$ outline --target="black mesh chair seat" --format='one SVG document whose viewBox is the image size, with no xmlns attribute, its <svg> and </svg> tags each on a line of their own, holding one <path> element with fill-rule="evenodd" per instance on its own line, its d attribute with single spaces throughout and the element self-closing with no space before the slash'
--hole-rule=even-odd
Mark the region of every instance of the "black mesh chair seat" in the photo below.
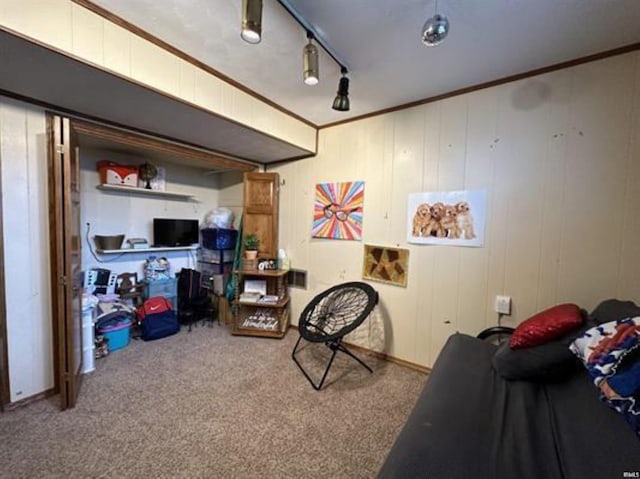
<svg viewBox="0 0 640 479">
<path fill-rule="evenodd" d="M 337 352 L 341 351 L 354 359 L 371 372 L 371 368 L 347 349 L 342 343 L 343 337 L 357 328 L 368 316 L 374 308 L 378 301 L 378 293 L 369 285 L 362 282 L 348 282 L 333 287 L 317 295 L 305 308 L 300 317 L 298 326 L 300 335 L 292 352 L 292 358 L 301 371 L 316 390 L 321 389 Z M 319 383 L 315 383 L 295 356 L 302 339 L 314 343 L 323 343 L 332 350 L 331 358 Z"/>
</svg>

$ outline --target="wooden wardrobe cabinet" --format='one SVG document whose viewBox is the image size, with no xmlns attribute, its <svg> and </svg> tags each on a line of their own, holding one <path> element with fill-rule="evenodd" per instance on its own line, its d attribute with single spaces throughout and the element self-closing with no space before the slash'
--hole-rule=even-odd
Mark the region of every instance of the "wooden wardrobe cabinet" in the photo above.
<svg viewBox="0 0 640 479">
<path fill-rule="evenodd" d="M 264 173 L 250 172 L 244 174 L 244 212 L 242 230 L 243 228 L 243 241 L 247 234 L 255 233 L 260 241 L 258 252 L 258 258 L 276 258 L 278 251 L 278 209 L 279 175 L 275 173 Z"/>
</svg>

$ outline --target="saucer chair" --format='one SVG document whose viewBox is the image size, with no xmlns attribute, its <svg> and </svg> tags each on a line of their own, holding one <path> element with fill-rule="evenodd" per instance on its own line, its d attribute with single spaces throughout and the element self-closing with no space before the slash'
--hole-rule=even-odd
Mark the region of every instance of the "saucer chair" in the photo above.
<svg viewBox="0 0 640 479">
<path fill-rule="evenodd" d="M 326 378 L 337 352 L 341 351 L 355 360 L 372 373 L 372 369 L 342 344 L 343 337 L 360 326 L 374 308 L 378 301 L 378 293 L 368 284 L 361 282 L 348 282 L 333 287 L 317 295 L 305 308 L 301 314 L 298 327 L 300 335 L 292 352 L 292 358 L 307 379 L 316 390 L 320 390 Z M 302 339 L 312 343 L 324 343 L 332 352 L 325 370 L 320 381 L 316 384 L 298 360 L 296 354 Z"/>
</svg>

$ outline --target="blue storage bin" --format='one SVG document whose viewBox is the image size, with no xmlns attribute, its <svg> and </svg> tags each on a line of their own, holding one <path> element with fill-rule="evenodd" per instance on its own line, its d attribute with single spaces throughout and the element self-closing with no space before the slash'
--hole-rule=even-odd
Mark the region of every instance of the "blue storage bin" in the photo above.
<svg viewBox="0 0 640 479">
<path fill-rule="evenodd" d="M 236 230 L 220 228 L 205 228 L 201 230 L 202 240 L 202 247 L 209 249 L 234 249 L 238 238 L 238 231 Z"/>
<path fill-rule="evenodd" d="M 108 340 L 108 345 L 109 351 L 114 351 L 125 347 L 129 344 L 130 334 L 130 328 L 132 324 L 131 319 L 123 318 L 113 323 L 111 321 L 109 325 L 98 328 L 99 334 L 104 335 Z"/>
</svg>

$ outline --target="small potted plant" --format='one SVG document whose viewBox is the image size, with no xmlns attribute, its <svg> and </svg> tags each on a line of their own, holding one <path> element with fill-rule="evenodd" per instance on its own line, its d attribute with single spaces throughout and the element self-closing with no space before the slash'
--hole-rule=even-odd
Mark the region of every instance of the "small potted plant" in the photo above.
<svg viewBox="0 0 640 479">
<path fill-rule="evenodd" d="M 256 234 L 250 233 L 245 236 L 244 244 L 245 248 L 245 259 L 251 259 L 255 260 L 257 257 L 258 249 L 260 241 Z"/>
</svg>

